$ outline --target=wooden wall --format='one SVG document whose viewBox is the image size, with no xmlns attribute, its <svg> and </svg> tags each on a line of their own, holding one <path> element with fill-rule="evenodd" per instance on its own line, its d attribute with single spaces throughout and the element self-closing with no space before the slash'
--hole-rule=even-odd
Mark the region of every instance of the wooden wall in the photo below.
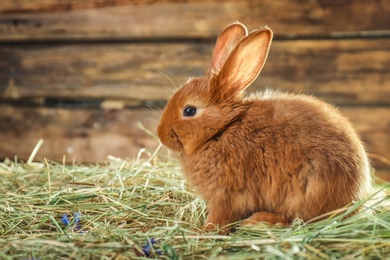
<svg viewBox="0 0 390 260">
<path fill-rule="evenodd" d="M 105 0 L 45 0 L 27 1 L 1 0 L 0 8 L 0 159 L 17 156 L 25 161 L 41 137 L 45 142 L 36 157 L 62 161 L 65 154 L 67 161 L 88 162 L 102 162 L 110 155 L 121 157 L 134 157 L 142 146 L 154 150 L 158 144 L 155 138 L 139 127 L 139 121 L 153 133 L 162 107 L 175 89 L 189 77 L 202 75 L 209 63 L 213 46 L 218 33 L 231 22 L 241 21 L 251 30 L 267 24 L 275 31 L 275 38 L 266 64 L 259 79 L 255 81 L 250 91 L 271 87 L 283 90 L 307 92 L 337 105 L 351 120 L 367 145 L 372 161 L 382 177 L 390 178 L 390 0 L 384 0 L 262 0 L 229 1 L 215 0 Z"/>
</svg>

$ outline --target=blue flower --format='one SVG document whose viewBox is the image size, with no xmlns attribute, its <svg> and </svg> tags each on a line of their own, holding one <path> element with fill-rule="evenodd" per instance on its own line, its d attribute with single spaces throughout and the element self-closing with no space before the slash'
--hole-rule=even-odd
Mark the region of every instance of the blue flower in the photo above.
<svg viewBox="0 0 390 260">
<path fill-rule="evenodd" d="M 81 215 L 81 213 L 79 212 L 75 213 L 74 214 L 74 218 L 73 223 L 75 227 L 74 228 L 75 231 L 77 231 L 81 229 L 82 227 L 79 223 Z M 73 222 L 69 221 L 67 214 L 63 214 L 62 219 L 61 217 L 61 222 L 67 226 Z"/>
<path fill-rule="evenodd" d="M 82 227 L 79 223 L 80 218 L 81 214 L 80 212 L 76 212 L 78 213 L 74 213 L 74 217 L 75 229 L 76 231 L 81 229 Z"/>
<path fill-rule="evenodd" d="M 142 250 L 145 256 L 148 257 L 151 255 L 153 246 L 156 242 L 154 238 L 153 238 L 148 241 L 147 242 L 142 248 Z M 161 250 L 156 250 L 158 251 L 154 251 L 159 255 L 163 254 L 162 253 Z"/>
<path fill-rule="evenodd" d="M 61 219 L 62 223 L 66 224 L 64 225 L 69 225 L 69 221 L 67 215 L 68 214 L 63 214 L 62 218 Z"/>
</svg>

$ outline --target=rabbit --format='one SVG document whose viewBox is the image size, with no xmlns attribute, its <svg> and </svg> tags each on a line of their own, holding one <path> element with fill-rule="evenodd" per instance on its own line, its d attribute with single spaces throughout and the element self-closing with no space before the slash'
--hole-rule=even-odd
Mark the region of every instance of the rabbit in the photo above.
<svg viewBox="0 0 390 260">
<path fill-rule="evenodd" d="M 258 76 L 267 58 L 273 34 L 270 28 L 265 26 L 248 34 L 246 27 L 238 22 L 227 26 L 218 37 L 209 69 L 204 77 L 192 78 L 183 86 L 173 94 L 162 113 L 157 132 L 162 143 L 169 149 L 178 153 L 185 178 L 195 191 L 207 204 L 208 214 L 204 229 L 224 228 L 230 231 L 232 223 L 253 224 L 260 222 L 275 224 L 290 225 L 296 219 L 307 221 L 344 206 L 354 201 L 364 198 L 372 189 L 371 167 L 363 144 L 348 120 L 333 106 L 312 96 L 267 90 L 245 96 L 243 92 Z"/>
</svg>

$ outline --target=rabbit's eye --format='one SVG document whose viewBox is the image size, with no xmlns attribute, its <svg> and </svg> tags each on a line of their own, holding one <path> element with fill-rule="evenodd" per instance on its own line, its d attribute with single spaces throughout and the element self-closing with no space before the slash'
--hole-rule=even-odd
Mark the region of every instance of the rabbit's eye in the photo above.
<svg viewBox="0 0 390 260">
<path fill-rule="evenodd" d="M 183 111 L 183 116 L 186 117 L 192 117 L 196 114 L 197 110 L 195 107 L 187 106 L 189 107 L 185 107 Z"/>
</svg>

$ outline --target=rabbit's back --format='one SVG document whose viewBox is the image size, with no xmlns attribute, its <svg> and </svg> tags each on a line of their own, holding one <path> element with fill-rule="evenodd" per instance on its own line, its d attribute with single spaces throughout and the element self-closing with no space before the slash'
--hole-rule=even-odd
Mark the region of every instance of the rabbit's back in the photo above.
<svg viewBox="0 0 390 260">
<path fill-rule="evenodd" d="M 272 192 L 268 194 L 273 197 L 282 190 L 286 195 L 283 201 L 278 202 L 280 212 L 287 212 L 287 215 L 298 217 L 307 220 L 311 218 L 343 206 L 355 200 L 361 199 L 371 190 L 371 176 L 369 162 L 361 141 L 348 120 L 334 107 L 311 96 L 287 94 L 274 92 L 263 94 L 252 100 L 249 112 L 248 118 L 260 112 L 265 107 L 272 107 L 272 114 L 268 126 L 268 138 L 260 139 L 254 138 L 253 141 L 263 144 L 269 149 L 270 155 L 265 158 L 270 158 L 267 163 L 270 176 L 276 180 L 270 182 Z M 251 128 L 256 126 L 252 124 Z"/>
</svg>

